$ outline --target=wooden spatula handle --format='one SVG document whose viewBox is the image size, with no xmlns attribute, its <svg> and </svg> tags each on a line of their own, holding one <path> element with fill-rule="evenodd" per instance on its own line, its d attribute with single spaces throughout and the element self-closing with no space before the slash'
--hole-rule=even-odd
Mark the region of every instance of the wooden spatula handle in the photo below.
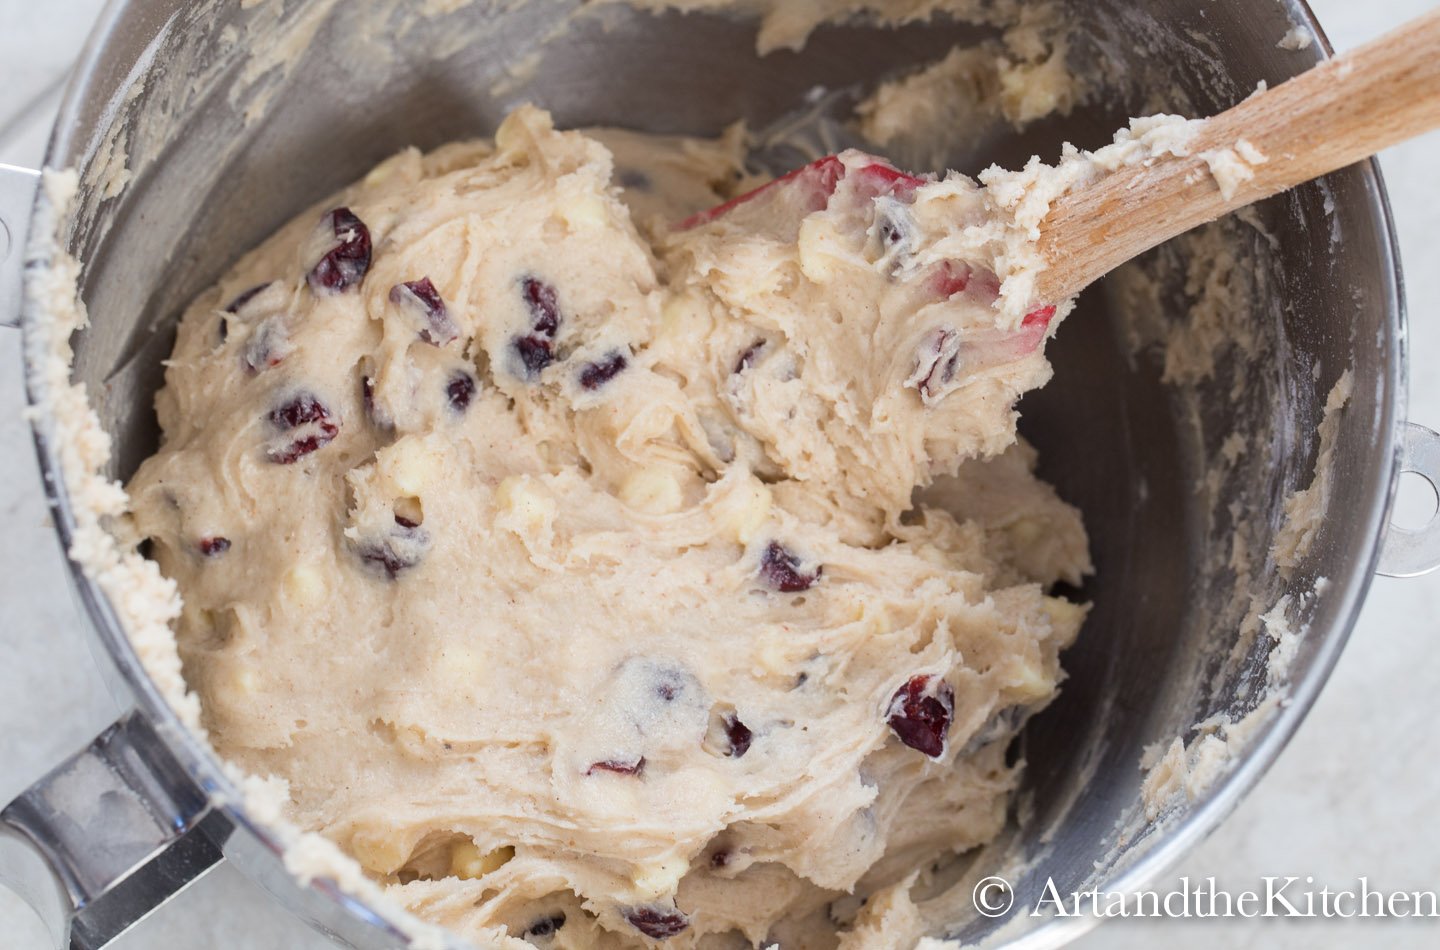
<svg viewBox="0 0 1440 950">
<path fill-rule="evenodd" d="M 1148 166 L 1128 166 L 1057 199 L 1041 226 L 1040 249 L 1050 264 L 1037 281 L 1037 297 L 1047 302 L 1065 299 L 1122 263 L 1168 239 L 1229 212 L 1372 155 L 1382 149 L 1440 125 L 1440 10 L 1433 11 L 1366 45 L 1325 62 L 1271 90 L 1265 91 L 1204 122 L 1185 157 L 1165 157 Z M 1202 153 L 1232 148 L 1243 138 L 1267 158 L 1253 167 L 1254 177 L 1240 183 L 1229 196 L 1223 195 Z"/>
</svg>

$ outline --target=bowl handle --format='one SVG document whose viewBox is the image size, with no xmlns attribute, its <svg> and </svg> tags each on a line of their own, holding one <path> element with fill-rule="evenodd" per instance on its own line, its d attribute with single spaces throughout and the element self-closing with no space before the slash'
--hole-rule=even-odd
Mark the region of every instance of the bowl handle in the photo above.
<svg viewBox="0 0 1440 950">
<path fill-rule="evenodd" d="M 233 827 L 196 786 L 143 717 L 132 710 L 76 755 L 70 757 L 0 811 L 0 882 L 15 891 L 41 915 L 61 949 L 94 950 L 102 948 L 222 861 L 221 848 Z"/>
<path fill-rule="evenodd" d="M 1440 513 L 1436 513 L 1423 527 L 1405 528 L 1388 521 L 1383 538 L 1377 572 L 1385 576 L 1404 577 L 1418 576 L 1440 568 Z M 1425 478 L 1440 494 L 1440 434 L 1424 426 L 1406 422 L 1403 432 L 1398 474 L 1413 473 Z"/>
<path fill-rule="evenodd" d="M 0 163 L 0 326 L 18 327 L 22 295 L 24 249 L 27 227 L 39 181 L 39 172 L 29 169 Z"/>
</svg>

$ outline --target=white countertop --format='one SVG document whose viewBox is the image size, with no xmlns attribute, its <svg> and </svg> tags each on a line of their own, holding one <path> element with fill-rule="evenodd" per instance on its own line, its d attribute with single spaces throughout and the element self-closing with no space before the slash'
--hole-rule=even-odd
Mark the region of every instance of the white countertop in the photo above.
<svg viewBox="0 0 1440 950">
<path fill-rule="evenodd" d="M 1256 888 L 1264 876 L 1293 875 L 1338 887 L 1353 886 L 1363 875 L 1380 890 L 1440 889 L 1440 730 L 1440 649 L 1435 640 L 1440 609 L 1440 574 L 1409 580 L 1377 579 L 1350 643 L 1312 713 L 1264 781 L 1214 835 L 1156 884 L 1161 889 L 1208 875 L 1237 890 Z M 61 757 L 88 742 L 117 712 L 96 673 L 48 517 L 25 422 L 17 332 L 0 329 L 0 499 L 8 541 L 0 554 L 0 803 Z M 1440 259 L 1440 134 L 1433 134 L 1384 153 L 1381 158 L 1395 212 L 1411 307 L 1411 420 L 1440 428 Z M 1291 947 L 1440 946 L 1438 920 L 1112 920 L 1077 946 L 1128 948 Z M 115 945 L 123 950 L 220 946 L 236 950 L 333 946 L 272 905 L 265 894 L 235 871 L 223 865 Z M 0 117 L 10 116 L 65 68 L 78 50 L 102 0 L 0 0 Z M 1436 0 L 1310 0 L 1336 47 L 1349 48 L 1437 5 Z M 0 948 L 46 947 L 40 927 L 16 899 L 0 889 Z M 33 122 L 0 148 L 0 162 L 35 165 L 43 149 L 44 128 Z"/>
</svg>

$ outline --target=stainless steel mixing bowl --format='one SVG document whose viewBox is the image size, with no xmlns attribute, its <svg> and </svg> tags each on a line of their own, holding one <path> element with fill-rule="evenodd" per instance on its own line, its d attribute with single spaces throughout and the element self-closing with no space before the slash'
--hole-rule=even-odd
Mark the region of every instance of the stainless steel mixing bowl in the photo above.
<svg viewBox="0 0 1440 950">
<path fill-rule="evenodd" d="M 1275 239 L 1238 227 L 1229 233 L 1255 283 L 1244 303 L 1264 346 L 1260 359 L 1226 349 L 1214 379 L 1183 391 L 1163 383 L 1154 351 L 1133 352 L 1124 332 L 1141 314 L 1113 280 L 1091 288 L 1051 349 L 1057 378 L 1024 402 L 1024 432 L 1041 448 L 1042 473 L 1086 513 L 1099 572 L 1084 592 L 1096 606 L 1066 664 L 1071 675 L 1062 696 L 1026 730 L 1024 799 L 1029 817 L 969 870 L 1012 868 L 1018 907 L 1031 906 L 1048 877 L 1065 893 L 1088 881 L 1117 891 L 1137 887 L 1201 839 L 1257 780 L 1294 730 L 1326 678 L 1354 621 L 1374 570 L 1415 574 L 1440 562 L 1440 529 L 1387 533 L 1387 514 L 1401 469 L 1440 472 L 1440 438 L 1404 421 L 1405 355 L 1400 273 L 1379 169 L 1364 163 L 1265 203 L 1257 220 Z M 821 28 L 803 51 L 753 56 L 754 25 L 711 15 L 651 15 L 607 5 L 554 30 L 577 0 L 478 1 L 409 21 L 403 3 L 113 1 L 100 21 L 66 94 L 46 162 L 80 171 L 84 188 L 62 228 L 63 245 L 81 261 L 80 286 L 92 323 L 74 338 L 74 372 L 115 442 L 108 474 L 124 480 L 157 443 L 151 401 L 182 305 L 286 218 L 399 148 L 488 133 L 510 106 L 531 99 L 553 110 L 560 125 L 618 124 L 664 132 L 715 133 L 739 115 L 760 127 L 798 105 L 813 87 L 863 85 L 991 32 L 946 20 L 889 30 L 859 25 Z M 303 887 L 283 870 L 275 836 L 238 806 L 236 790 L 207 747 L 182 727 L 144 672 L 107 596 L 78 568 L 73 581 L 91 625 L 96 657 L 128 713 L 89 748 L 64 763 L 0 813 L 0 868 L 73 948 L 99 947 L 222 859 L 232 861 L 318 927 L 359 948 L 405 943 L 388 910 L 349 897 L 325 879 Z M 1129 116 L 1162 108 L 1208 115 L 1245 96 L 1262 79 L 1276 84 L 1326 54 L 1324 39 L 1304 53 L 1275 48 L 1293 21 L 1320 31 L 1300 1 L 1074 0 L 1076 64 L 1105 63 L 1114 81 L 1070 115 L 1034 122 L 1021 134 L 982 123 L 950 163 L 963 170 L 1056 154 L 1062 139 L 1098 146 Z M 1244 715 L 1261 700 L 1269 637 L 1237 642 L 1236 592 L 1271 604 L 1286 590 L 1309 590 L 1320 575 L 1330 580 L 1321 596 L 1304 600 L 1309 628 L 1290 667 L 1287 704 L 1271 711 L 1219 781 L 1157 822 L 1139 808 L 1142 750 L 1216 714 Z M 1287 581 L 1264 556 L 1241 574 L 1223 567 L 1236 526 L 1254 526 L 1266 551 L 1288 493 L 1310 481 L 1324 396 L 1346 366 L 1355 372 L 1354 395 L 1338 427 L 1333 486 L 1316 550 Z M 61 476 L 53 418 L 36 416 L 37 444 L 60 539 L 68 548 L 76 524 L 70 488 Z M 1213 499 L 1194 489 L 1227 433 L 1248 432 L 1252 443 Z M 16 238 L 27 227 L 34 177 L 1 170 L 0 216 Z M 1024 919 L 1006 932 L 1017 941 L 1056 944 L 1089 925 L 1089 919 Z M 974 939 L 1006 922 L 958 914 L 948 934 Z M 133 177 L 118 194 L 107 193 L 106 163 L 120 157 Z M 1187 290 L 1173 287 L 1163 309 L 1183 315 Z M 31 368 L 30 398 L 43 407 L 45 380 Z M 13 292 L 18 260 L 12 252 L 0 293 Z M 24 317 L 32 337 L 44 314 L 31 302 Z M 1227 397 L 1244 376 L 1244 399 Z"/>
</svg>

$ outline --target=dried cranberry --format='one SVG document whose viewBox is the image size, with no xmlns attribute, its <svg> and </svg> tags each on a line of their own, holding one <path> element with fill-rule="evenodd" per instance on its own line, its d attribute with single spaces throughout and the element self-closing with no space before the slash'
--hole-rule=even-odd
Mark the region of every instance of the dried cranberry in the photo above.
<svg viewBox="0 0 1440 950">
<path fill-rule="evenodd" d="M 653 190 L 653 183 L 648 175 L 641 170 L 630 168 L 620 170 L 617 177 L 622 188 L 646 191 Z"/>
<path fill-rule="evenodd" d="M 561 314 L 556 291 L 552 285 L 532 276 L 527 276 L 521 280 L 521 294 L 531 317 L 532 332 L 514 337 L 512 344 L 523 368 L 523 375 L 528 379 L 535 379 L 544 368 L 555 361 L 554 339 L 561 323 Z"/>
<path fill-rule="evenodd" d="M 557 912 L 556 914 L 536 920 L 524 932 L 525 937 L 547 937 L 552 935 L 566 924 L 566 915 L 562 912 Z"/>
<path fill-rule="evenodd" d="M 316 434 L 293 441 L 283 448 L 269 450 L 268 455 L 270 461 L 279 464 L 290 464 L 302 457 L 315 451 L 333 439 L 333 427 L 329 427 Z"/>
<path fill-rule="evenodd" d="M 367 538 L 354 544 L 354 551 L 367 566 L 385 574 L 389 579 L 394 580 L 404 571 L 420 564 L 430 543 L 429 535 L 414 523 L 396 516 L 396 529 L 384 536 Z"/>
<path fill-rule="evenodd" d="M 362 374 L 361 381 L 362 404 L 366 415 L 373 420 L 375 416 L 375 382 L 372 376 Z"/>
<path fill-rule="evenodd" d="M 932 758 L 939 758 L 944 754 L 947 733 L 954 711 L 954 690 L 943 678 L 927 675 L 918 675 L 913 677 L 895 693 L 887 710 L 887 722 L 902 742 Z"/>
<path fill-rule="evenodd" d="M 560 312 L 556 290 L 552 285 L 532 276 L 527 276 L 522 281 L 522 295 L 531 314 L 533 330 L 539 335 L 553 338 L 559 327 L 560 321 Z"/>
<path fill-rule="evenodd" d="M 225 312 L 236 314 L 251 300 L 270 286 L 274 282 L 266 282 L 257 285 L 241 293 L 223 308 Z"/>
<path fill-rule="evenodd" d="M 733 372 L 737 374 L 741 373 L 754 366 L 767 342 L 763 339 L 757 341 L 742 352 L 737 361 Z"/>
<path fill-rule="evenodd" d="M 944 386 L 953 381 L 959 368 L 961 353 L 961 341 L 959 333 L 949 328 L 939 328 L 931 333 L 916 356 L 916 368 L 910 378 L 927 403 L 939 397 Z"/>
<path fill-rule="evenodd" d="M 873 222 L 869 230 L 872 240 L 878 244 L 877 264 L 883 264 L 888 277 L 894 281 L 912 261 L 917 242 L 917 227 L 904 199 L 891 195 L 883 195 L 870 199 L 874 207 Z"/>
<path fill-rule="evenodd" d="M 338 242 L 325 253 L 308 275 L 308 283 L 314 292 L 338 293 L 359 284 L 368 271 L 371 261 L 371 238 L 367 226 L 348 208 L 340 207 L 328 213 L 325 219 Z"/>
<path fill-rule="evenodd" d="M 339 426 L 333 419 L 328 408 L 315 396 L 308 392 L 301 392 L 289 401 L 272 410 L 267 417 L 274 428 L 283 432 L 300 430 L 296 437 L 278 446 L 273 445 L 266 451 L 270 461 L 280 464 L 290 464 L 326 445 L 338 434 Z"/>
<path fill-rule="evenodd" d="M 231 540 L 221 536 L 203 537 L 196 543 L 200 553 L 207 557 L 216 557 L 226 552 L 231 546 Z"/>
<path fill-rule="evenodd" d="M 360 391 L 363 410 L 366 418 L 377 429 L 388 432 L 394 429 L 394 420 L 377 399 L 375 377 L 371 374 L 373 370 L 369 360 L 361 360 Z"/>
<path fill-rule="evenodd" d="M 728 757 L 741 758 L 748 750 L 751 744 L 753 736 L 752 731 L 733 714 L 725 717 L 724 728 L 729 744 Z"/>
<path fill-rule="evenodd" d="M 579 376 L 580 385 L 585 389 L 593 391 L 611 380 L 628 366 L 628 356 L 616 350 L 599 360 L 586 364 L 581 370 Z"/>
<path fill-rule="evenodd" d="M 585 774 L 589 776 L 599 771 L 609 772 L 622 775 L 639 775 L 643 773 L 647 760 L 641 756 L 633 759 L 623 760 L 606 760 L 593 763 L 586 770 Z"/>
<path fill-rule="evenodd" d="M 607 679 L 602 705 L 634 728 L 634 744 L 624 744 L 617 748 L 623 754 L 593 757 L 609 759 L 615 764 L 633 768 L 644 763 L 641 757 L 660 749 L 688 745 L 691 739 L 702 737 L 706 730 L 706 714 L 710 704 L 701 683 L 683 664 L 667 657 L 630 656 L 619 663 Z"/>
<path fill-rule="evenodd" d="M 527 379 L 535 379 L 546 366 L 554 362 L 554 348 L 551 340 L 538 336 L 531 335 L 516 338 L 511 342 L 524 368 L 524 374 Z"/>
<path fill-rule="evenodd" d="M 281 318 L 271 318 L 259 324 L 252 332 L 244 348 L 243 361 L 246 368 L 252 374 L 280 364 L 293 350 L 285 325 Z"/>
<path fill-rule="evenodd" d="M 800 592 L 808 589 L 820 578 L 823 568 L 817 566 L 815 573 L 807 573 L 801 570 L 801 562 L 799 558 L 779 543 L 771 541 L 762 557 L 760 572 L 762 578 L 773 588 L 782 592 Z"/>
<path fill-rule="evenodd" d="M 406 307 L 420 314 L 428 324 L 418 332 L 422 340 L 435 346 L 443 346 L 459 337 L 459 329 L 449 314 L 446 304 L 428 277 L 423 277 L 418 280 L 394 285 L 389 294 L 389 299 L 398 306 Z"/>
<path fill-rule="evenodd" d="M 469 406 L 476 392 L 477 384 L 473 376 L 464 371 L 459 371 L 452 376 L 446 386 L 445 391 L 450 407 L 457 412 L 464 412 Z"/>
<path fill-rule="evenodd" d="M 877 221 L 877 232 L 884 247 L 888 249 L 897 245 L 906 239 L 907 231 L 903 224 L 898 218 L 887 216 Z"/>
<path fill-rule="evenodd" d="M 701 747 L 707 752 L 718 757 L 739 758 L 746 754 L 752 743 L 753 733 L 739 718 L 732 705 L 724 704 L 710 710 L 709 722 Z"/>
<path fill-rule="evenodd" d="M 623 913 L 626 920 L 640 932 L 654 939 L 665 939 L 681 933 L 689 926 L 689 918 L 677 909 L 665 909 L 650 907 L 626 909 Z"/>
<path fill-rule="evenodd" d="M 302 392 L 286 403 L 271 411 L 269 419 L 280 428 L 292 429 L 308 423 L 321 423 L 329 420 L 329 411 L 317 397 L 307 392 Z"/>
<path fill-rule="evenodd" d="M 376 567 L 384 572 L 386 576 L 393 580 L 405 569 L 414 565 L 400 558 L 388 544 L 382 542 L 378 544 L 357 547 L 356 551 L 360 558 L 368 565 Z"/>
<path fill-rule="evenodd" d="M 906 255 L 913 243 L 915 226 L 909 212 L 902 206 L 893 201 L 887 201 L 877 203 L 874 228 L 881 243 L 882 251 L 886 253 L 894 252 L 898 256 Z"/>
</svg>

